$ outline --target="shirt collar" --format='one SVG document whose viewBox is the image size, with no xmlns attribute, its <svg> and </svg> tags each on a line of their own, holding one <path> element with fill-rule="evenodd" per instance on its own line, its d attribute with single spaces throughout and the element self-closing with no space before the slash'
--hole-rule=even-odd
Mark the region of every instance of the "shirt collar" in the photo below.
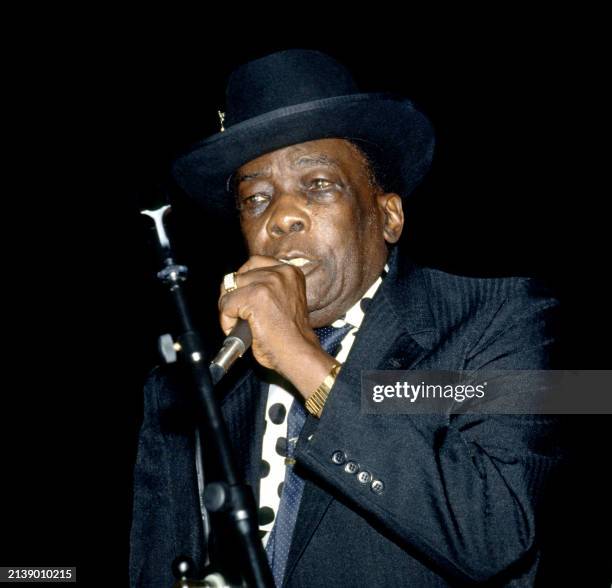
<svg viewBox="0 0 612 588">
<path fill-rule="evenodd" d="M 364 318 L 369 302 L 374 296 L 389 270 L 389 266 L 385 264 L 383 271 L 379 277 L 375 281 L 367 290 L 359 300 L 342 316 L 333 322 L 331 326 L 338 328 L 341 328 L 347 325 L 351 325 L 354 329 L 359 329 Z"/>
</svg>

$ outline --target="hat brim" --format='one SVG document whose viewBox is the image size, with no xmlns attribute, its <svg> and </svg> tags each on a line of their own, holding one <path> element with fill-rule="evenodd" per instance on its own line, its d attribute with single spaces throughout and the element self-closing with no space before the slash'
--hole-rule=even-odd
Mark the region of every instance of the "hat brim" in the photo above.
<svg viewBox="0 0 612 588">
<path fill-rule="evenodd" d="M 409 100 L 386 94 L 357 94 L 319 100 L 279 109 L 234 125 L 198 143 L 175 161 L 172 172 L 178 185 L 205 208 L 216 213 L 228 213 L 235 210 L 235 202 L 227 190 L 227 179 L 242 165 L 267 153 L 295 144 L 318 139 L 333 138 L 368 141 L 382 149 L 390 167 L 398 174 L 398 186 L 402 196 L 407 196 L 420 181 L 431 164 L 434 144 L 434 134 L 430 121 L 413 106 Z"/>
</svg>

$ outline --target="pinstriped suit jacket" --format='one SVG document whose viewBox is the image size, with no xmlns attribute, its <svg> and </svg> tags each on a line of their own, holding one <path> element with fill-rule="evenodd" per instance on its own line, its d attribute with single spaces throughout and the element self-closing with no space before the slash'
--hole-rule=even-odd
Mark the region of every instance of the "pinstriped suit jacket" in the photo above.
<svg viewBox="0 0 612 588">
<path fill-rule="evenodd" d="M 564 457 L 556 418 L 539 416 L 445 415 L 367 415 L 360 412 L 360 371 L 366 369 L 547 369 L 554 360 L 558 303 L 528 278 L 468 278 L 417 266 L 394 252 L 390 259 L 390 271 L 372 302 L 350 354 L 334 386 L 320 420 L 309 416 L 296 448 L 297 467 L 307 480 L 283 585 L 288 587 L 343 586 L 423 586 L 476 585 L 532 586 L 544 582 L 547 562 L 543 544 L 549 520 L 540 513 L 547 492 L 555 492 L 555 473 Z M 177 377 L 157 369 L 145 386 L 145 412 L 136 467 L 130 569 L 132 586 L 171 586 L 170 563 L 176 555 L 187 554 L 202 563 L 202 521 L 199 513 L 192 438 L 193 421 L 186 391 Z M 240 470 L 257 495 L 265 401 L 256 367 L 246 362 L 228 378 L 219 394 Z M 383 494 L 376 494 L 331 461 L 331 454 L 338 449 L 386 484 Z M 227 547 L 216 557 L 233 560 Z"/>
</svg>

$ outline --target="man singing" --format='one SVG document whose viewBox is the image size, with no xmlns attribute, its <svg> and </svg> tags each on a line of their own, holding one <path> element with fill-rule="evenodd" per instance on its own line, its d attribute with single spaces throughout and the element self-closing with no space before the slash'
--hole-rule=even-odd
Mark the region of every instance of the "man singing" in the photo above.
<svg viewBox="0 0 612 588">
<path fill-rule="evenodd" d="M 205 208 L 240 224 L 250 257 L 220 285 L 219 310 L 221 328 L 227 335 L 239 319 L 247 320 L 253 336 L 252 358 L 240 360 L 221 400 L 240 471 L 253 490 L 259 508 L 260 532 L 277 587 L 362 586 L 370 587 L 476 585 L 531 586 L 545 580 L 547 555 L 539 540 L 546 524 L 538 508 L 562 454 L 553 442 L 555 420 L 539 415 L 374 415 L 361 412 L 361 370 L 418 370 L 545 369 L 550 367 L 556 302 L 528 278 L 470 279 L 416 266 L 397 245 L 404 223 L 404 202 L 429 168 L 435 139 L 429 120 L 406 99 L 385 94 L 360 94 L 347 69 L 325 54 L 308 50 L 288 50 L 242 65 L 229 79 L 222 130 L 193 147 L 175 163 L 174 174 L 179 185 Z M 171 585 L 169 563 L 179 554 L 191 555 L 201 567 L 205 553 L 214 554 L 215 546 L 207 531 L 209 518 L 200 505 L 192 422 L 169 417 L 182 402 L 181 381 L 168 370 L 156 370 L 148 381 L 136 471 L 131 563 L 132 585 L 148 587 Z"/>
</svg>

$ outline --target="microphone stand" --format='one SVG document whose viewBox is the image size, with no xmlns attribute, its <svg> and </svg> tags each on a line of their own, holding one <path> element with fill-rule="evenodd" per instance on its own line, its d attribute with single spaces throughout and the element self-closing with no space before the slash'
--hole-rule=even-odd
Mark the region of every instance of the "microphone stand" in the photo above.
<svg viewBox="0 0 612 588">
<path fill-rule="evenodd" d="M 224 513 L 230 527 L 230 535 L 237 550 L 241 585 L 256 588 L 274 588 L 274 582 L 258 532 L 258 523 L 252 490 L 239 480 L 231 449 L 227 429 L 213 391 L 213 386 L 226 373 L 213 363 L 212 368 L 205 360 L 205 355 L 200 337 L 193 326 L 183 289 L 187 276 L 187 267 L 175 263 L 169 239 L 164 226 L 164 218 L 171 208 L 169 204 L 154 210 L 144 210 L 140 213 L 149 217 L 155 222 L 155 230 L 163 267 L 156 276 L 169 289 L 181 332 L 172 347 L 189 366 L 193 380 L 199 417 L 207 433 L 208 449 L 216 463 L 219 480 L 207 484 L 204 493 L 204 503 L 208 511 Z M 216 571 L 200 582 L 188 577 L 193 573 L 193 563 L 187 558 L 177 558 L 172 566 L 177 581 L 174 588 L 185 588 L 198 586 L 223 587 L 231 585 L 221 570 L 216 570 L 213 563 L 208 567 Z M 202 452 L 200 464 L 204 472 L 204 461 Z"/>
</svg>

